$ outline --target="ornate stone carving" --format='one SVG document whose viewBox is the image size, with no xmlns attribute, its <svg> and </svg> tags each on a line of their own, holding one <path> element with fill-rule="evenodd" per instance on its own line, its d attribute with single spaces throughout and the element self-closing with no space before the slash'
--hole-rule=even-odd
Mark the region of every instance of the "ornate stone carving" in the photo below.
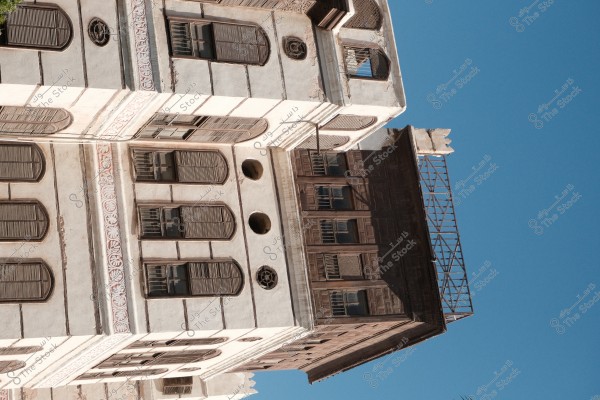
<svg viewBox="0 0 600 400">
<path fill-rule="evenodd" d="M 283 38 L 283 48 L 286 55 L 290 58 L 296 60 L 302 60 L 306 59 L 307 55 L 307 46 L 305 42 L 301 39 L 297 37 L 290 36 Z"/>
<path fill-rule="evenodd" d="M 150 55 L 149 37 L 147 20 L 144 0 L 129 0 L 131 22 L 137 62 L 139 89 L 148 91 L 155 90 L 155 85 L 153 77 Z"/>
<path fill-rule="evenodd" d="M 104 21 L 99 18 L 93 18 L 88 25 L 88 35 L 93 43 L 101 47 L 105 46 L 110 40 L 110 30 L 108 26 Z"/>
</svg>

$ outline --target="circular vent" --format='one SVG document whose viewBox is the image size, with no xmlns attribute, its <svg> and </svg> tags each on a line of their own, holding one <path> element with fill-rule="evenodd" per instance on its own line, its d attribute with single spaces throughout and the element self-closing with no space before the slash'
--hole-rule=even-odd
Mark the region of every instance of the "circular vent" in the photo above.
<svg viewBox="0 0 600 400">
<path fill-rule="evenodd" d="M 93 43 L 99 46 L 104 46 L 109 43 L 110 37 L 110 30 L 107 24 L 102 20 L 98 18 L 93 18 L 90 22 L 88 28 L 88 34 Z"/>
<path fill-rule="evenodd" d="M 271 221 L 269 217 L 265 214 L 260 212 L 255 212 L 250 215 L 248 223 L 251 229 L 256 233 L 262 235 L 268 233 L 271 229 Z"/>
<path fill-rule="evenodd" d="M 307 48 L 306 43 L 297 37 L 285 37 L 283 42 L 283 46 L 285 54 L 290 58 L 296 60 L 304 60 L 307 55 Z"/>
<path fill-rule="evenodd" d="M 264 289 L 268 290 L 272 289 L 276 286 L 278 281 L 278 277 L 276 271 L 271 268 L 272 267 L 264 266 L 257 271 L 257 280 L 260 286 Z"/>
<path fill-rule="evenodd" d="M 246 159 L 242 164 L 242 171 L 245 176 L 253 180 L 256 180 L 260 179 L 263 173 L 263 166 L 259 161 L 251 159 Z"/>
</svg>

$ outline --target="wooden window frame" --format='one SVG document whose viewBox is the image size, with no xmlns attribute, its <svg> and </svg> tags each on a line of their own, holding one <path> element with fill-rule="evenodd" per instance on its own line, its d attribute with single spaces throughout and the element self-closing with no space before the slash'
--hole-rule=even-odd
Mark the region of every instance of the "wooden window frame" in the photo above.
<svg viewBox="0 0 600 400">
<path fill-rule="evenodd" d="M 319 130 L 326 131 L 360 131 L 371 127 L 377 123 L 378 119 L 376 116 L 350 115 L 351 114 L 339 114 L 324 124 Z M 358 128 L 352 127 L 339 127 L 335 124 L 340 124 L 339 120 L 350 119 L 353 118 L 360 119 L 364 119 L 367 121 L 362 123 Z"/>
<path fill-rule="evenodd" d="M 350 79 L 356 79 L 370 81 L 380 81 L 384 82 L 388 80 L 391 74 L 391 61 L 385 52 L 380 47 L 370 43 L 356 42 L 345 42 L 342 46 L 343 57 L 346 76 Z M 367 51 L 369 52 L 369 57 L 368 57 L 371 69 L 371 76 L 360 75 L 351 73 L 349 67 L 349 50 L 353 50 L 355 52 L 363 53 Z M 386 71 L 384 75 L 378 76 L 374 68 L 374 53 L 381 57 L 383 62 L 385 63 Z M 357 70 L 358 70 L 363 63 L 357 64 Z"/>
<path fill-rule="evenodd" d="M 374 0 L 354 0 L 353 2 L 355 13 L 343 26 L 344 28 L 353 29 L 377 31 L 381 30 L 383 23 L 383 16 L 381 8 Z M 377 16 L 375 26 L 365 26 L 368 24 L 363 20 L 368 16 L 372 16 L 375 8 Z M 363 21 L 360 21 L 362 17 Z"/>
<path fill-rule="evenodd" d="M 0 136 L 11 136 L 42 137 L 52 135 L 65 130 L 73 123 L 73 115 L 67 110 L 63 108 L 39 107 L 4 106 L 0 105 Z M 41 127 L 44 128 L 51 127 L 50 131 L 46 132 L 29 132 L 30 129 L 24 130 L 23 126 Z M 31 113 L 34 117 L 30 119 L 19 119 L 7 118 L 14 114 L 21 115 Z M 49 118 L 46 114 L 53 112 L 52 119 L 58 115 L 62 114 L 63 119 L 46 121 L 38 119 L 41 117 Z"/>
<path fill-rule="evenodd" d="M 35 204 L 41 212 L 44 218 L 36 221 L 45 221 L 46 223 L 42 235 L 34 238 L 30 237 L 21 237 L 9 238 L 5 239 L 0 237 L 0 243 L 5 242 L 17 242 L 22 241 L 39 242 L 43 241 L 48 233 L 50 225 L 50 220 L 49 215 L 46 209 L 40 201 L 34 200 L 24 200 L 20 199 L 18 200 L 0 200 L 0 205 L 6 204 L 19 205 L 26 205 Z M 17 222 L 20 220 L 9 220 L 13 222 Z"/>
<path fill-rule="evenodd" d="M 45 174 L 46 169 L 46 165 L 44 153 L 38 145 L 34 143 L 20 143 L 0 142 L 0 147 L 16 148 L 17 147 L 30 147 L 32 154 L 35 153 L 39 156 L 40 162 L 40 170 L 38 174 L 33 178 L 6 178 L 0 177 L 0 182 L 38 182 L 42 179 Z M 16 161 L 8 161 L 0 160 L 0 163 L 7 163 L 11 162 L 16 163 L 28 164 L 30 162 Z M 35 160 L 30 163 L 35 163 Z"/>
<path fill-rule="evenodd" d="M 329 295 L 331 304 L 332 316 L 335 318 L 350 318 L 371 316 L 368 303 L 368 296 L 365 290 L 359 289 L 357 290 L 341 290 L 329 291 Z M 359 307 L 364 307 L 365 313 L 363 314 L 349 314 L 349 308 L 354 306 Z M 349 295 L 356 295 L 356 301 L 348 299 Z M 340 313 L 343 307 L 343 314 Z M 337 297 L 335 301 L 334 305 L 334 297 Z M 365 303 L 361 305 L 361 300 Z"/>
<path fill-rule="evenodd" d="M 349 169 L 348 166 L 348 161 L 344 152 L 324 152 L 318 153 L 315 151 L 310 150 L 309 155 L 311 162 L 311 172 L 316 176 L 329 176 L 344 177 Z M 316 171 L 317 168 L 323 168 L 323 173 Z M 339 170 L 344 172 L 338 173 L 331 173 Z M 335 163 L 332 161 L 335 160 Z"/>
<path fill-rule="evenodd" d="M 358 221 L 355 219 L 345 219 L 341 220 L 335 219 L 321 219 L 319 222 L 319 227 L 320 239 L 322 244 L 338 245 L 353 244 L 360 244 L 360 236 L 358 230 Z M 333 235 L 333 241 L 325 241 L 324 233 L 324 224 L 331 224 L 331 235 Z M 339 241 L 340 237 L 337 235 L 355 235 L 355 241 L 349 242 Z M 346 228 L 344 229 L 341 224 L 346 224 Z"/>
<path fill-rule="evenodd" d="M 315 185 L 315 194 L 317 202 L 318 211 L 330 210 L 343 211 L 349 211 L 354 210 L 354 200 L 352 194 L 352 188 L 347 185 L 340 186 L 320 185 Z M 347 207 L 336 207 L 336 203 L 343 202 L 341 203 L 347 204 Z"/>
<path fill-rule="evenodd" d="M 204 346 L 221 344 L 226 342 L 230 339 L 227 337 L 217 337 L 213 338 L 194 338 L 180 339 L 158 340 L 140 340 L 129 345 L 126 349 L 140 349 L 147 348 L 168 347 L 173 348 L 177 347 L 200 346 Z"/>
<path fill-rule="evenodd" d="M 135 366 L 161 366 L 177 364 L 189 364 L 202 362 L 217 357 L 223 353 L 218 349 L 203 349 L 201 350 L 189 350 L 179 352 L 175 351 L 151 352 L 125 353 L 118 353 L 109 357 L 97 365 L 95 368 L 100 369 L 123 368 Z"/>
</svg>

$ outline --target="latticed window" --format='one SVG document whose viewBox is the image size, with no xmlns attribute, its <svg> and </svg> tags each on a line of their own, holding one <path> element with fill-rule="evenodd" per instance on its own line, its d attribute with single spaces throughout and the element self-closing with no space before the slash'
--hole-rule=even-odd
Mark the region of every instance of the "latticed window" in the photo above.
<svg viewBox="0 0 600 400">
<path fill-rule="evenodd" d="M 327 254 L 321 254 L 327 280 L 341 280 L 363 279 L 363 274 L 362 261 L 360 255 L 349 255 Z"/>
<path fill-rule="evenodd" d="M 193 377 L 179 377 L 177 378 L 167 378 L 163 379 L 163 389 L 162 391 L 164 395 L 178 395 L 191 394 L 193 385 Z"/>
<path fill-rule="evenodd" d="M 30 107 L 0 106 L 0 135 L 47 135 L 56 133 L 65 129 L 72 123 L 72 115 L 67 111 L 60 108 L 38 107 Z"/>
<path fill-rule="evenodd" d="M 26 363 L 23 361 L 13 360 L 9 360 L 7 361 L 0 361 L 0 374 L 4 374 L 18 370 L 26 367 Z"/>
<path fill-rule="evenodd" d="M 348 136 L 338 135 L 329 135 L 319 134 L 319 150 L 329 150 L 337 148 L 342 146 L 349 142 L 350 138 Z M 300 148 L 316 150 L 317 148 L 317 141 L 315 135 L 312 135 L 299 145 L 296 147 Z"/>
<path fill-rule="evenodd" d="M 352 203 L 351 188 L 348 186 L 337 187 L 333 186 L 317 186 L 315 187 L 318 209 L 321 210 L 352 210 L 353 208 Z"/>
<path fill-rule="evenodd" d="M 379 80 L 387 80 L 390 72 L 390 61 L 382 50 L 378 48 L 351 46 L 344 46 L 344 55 L 346 66 L 346 71 L 349 78 L 359 78 Z"/>
<path fill-rule="evenodd" d="M 197 183 L 212 184 L 221 184 L 226 180 L 228 171 L 227 163 L 222 154 L 218 151 L 153 151 L 146 149 L 133 149 L 132 154 L 134 165 L 136 181 L 163 182 Z"/>
<path fill-rule="evenodd" d="M 355 9 L 355 13 L 343 27 L 356 29 L 377 30 L 381 29 L 382 25 L 382 14 L 380 9 L 375 0 L 353 0 L 353 4 Z"/>
<path fill-rule="evenodd" d="M 0 261 L 0 302 L 9 303 L 44 301 L 49 297 L 52 291 L 53 283 L 53 278 L 50 270 L 47 265 L 41 262 L 26 262 Z"/>
<path fill-rule="evenodd" d="M 377 122 L 377 117 L 373 116 L 342 115 L 338 115 L 321 127 L 321 130 L 331 130 L 352 131 L 356 131 L 365 129 L 373 125 Z"/>
<path fill-rule="evenodd" d="M 131 344 L 126 348 L 170 347 L 183 347 L 201 345 L 214 345 L 224 343 L 229 339 L 226 337 L 212 337 L 210 338 L 191 338 L 181 339 L 159 340 L 142 340 Z"/>
<path fill-rule="evenodd" d="M 321 242 L 325 244 L 343 244 L 358 243 L 358 233 L 356 220 L 320 220 L 320 226 Z"/>
<path fill-rule="evenodd" d="M 48 227 L 48 217 L 45 211 L 39 202 L 20 202 L 4 201 L 0 203 L 0 241 L 41 240 L 46 234 Z"/>
<path fill-rule="evenodd" d="M 101 369 L 106 368 L 114 368 L 151 365 L 161 365 L 180 364 L 195 363 L 214 358 L 220 355 L 222 351 L 215 349 L 208 350 L 187 350 L 184 352 L 177 352 L 173 351 L 169 352 L 151 353 L 141 353 L 115 354 L 104 361 L 96 367 Z"/>
<path fill-rule="evenodd" d="M 269 57 L 269 42 L 265 32 L 260 26 L 215 22 L 209 20 L 174 17 L 168 17 L 172 55 L 176 57 L 197 58 L 221 62 L 237 63 L 251 65 L 265 65 Z"/>
<path fill-rule="evenodd" d="M 155 265 L 146 263 L 146 289 L 148 297 L 195 296 L 215 296 L 238 295 L 243 285 L 243 275 L 239 266 L 232 261 L 200 261 L 194 262 Z M 166 345 L 171 346 L 184 346 L 191 342 L 179 341 L 175 340 Z M 216 339 L 196 339 L 200 342 L 204 341 L 213 343 Z"/>
<path fill-rule="evenodd" d="M 40 50 L 62 50 L 68 46 L 72 38 L 72 25 L 66 13 L 58 6 L 54 4 L 43 4 L 23 3 L 18 6 L 16 10 L 7 15 L 5 23 L 0 26 L 0 46 L 23 48 L 30 48 Z"/>
<path fill-rule="evenodd" d="M 160 369 L 146 369 L 144 370 L 138 369 L 130 371 L 118 371 L 110 373 L 111 372 L 92 372 L 83 374 L 76 378 L 78 380 L 84 380 L 101 379 L 117 377 L 143 377 L 147 376 L 160 375 L 168 372 L 169 370 L 165 368 Z"/>
<path fill-rule="evenodd" d="M 157 113 L 144 128 L 137 133 L 136 138 L 141 139 L 176 140 L 185 140 L 203 143 L 237 143 L 252 139 L 264 133 L 268 127 L 268 122 L 264 119 L 233 117 L 201 116 Z"/>
<path fill-rule="evenodd" d="M 334 317 L 343 316 L 364 316 L 369 315 L 367 296 L 366 291 L 362 290 L 357 291 L 330 291 L 330 298 L 332 313 Z"/>
<path fill-rule="evenodd" d="M 344 176 L 348 168 L 345 155 L 344 153 L 322 153 L 312 152 L 310 153 L 313 175 L 324 176 Z"/>
<path fill-rule="evenodd" d="M 0 144 L 0 181 L 38 181 L 41 177 L 44 171 L 44 157 L 39 147 L 33 144 Z"/>
<path fill-rule="evenodd" d="M 43 350 L 43 347 L 39 346 L 22 346 L 18 347 L 0 347 L 0 355 L 4 356 L 9 355 L 19 355 L 35 353 Z"/>
<path fill-rule="evenodd" d="M 232 236 L 235 228 L 235 222 L 233 214 L 227 206 L 208 205 L 206 206 L 182 206 L 178 207 L 166 206 L 139 206 L 139 212 L 142 238 L 155 238 L 219 240 L 228 239 Z"/>
</svg>

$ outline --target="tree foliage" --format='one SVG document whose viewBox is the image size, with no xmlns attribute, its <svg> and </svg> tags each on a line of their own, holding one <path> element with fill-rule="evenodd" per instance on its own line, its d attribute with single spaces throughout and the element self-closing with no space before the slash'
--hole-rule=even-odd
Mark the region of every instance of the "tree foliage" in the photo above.
<svg viewBox="0 0 600 400">
<path fill-rule="evenodd" d="M 0 0 L 0 24 L 4 23 L 5 21 L 5 15 L 10 12 L 14 11 L 19 3 L 23 0 Z"/>
</svg>

